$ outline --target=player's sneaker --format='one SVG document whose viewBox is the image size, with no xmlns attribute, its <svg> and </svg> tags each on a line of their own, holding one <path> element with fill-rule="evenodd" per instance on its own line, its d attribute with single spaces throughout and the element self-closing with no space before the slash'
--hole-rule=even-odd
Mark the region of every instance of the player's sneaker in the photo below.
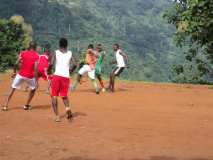
<svg viewBox="0 0 213 160">
<path fill-rule="evenodd" d="M 60 116 L 56 116 L 55 118 L 55 122 L 61 122 Z"/>
<path fill-rule="evenodd" d="M 100 94 L 100 91 L 97 87 L 96 92 L 97 95 Z"/>
<path fill-rule="evenodd" d="M 104 88 L 102 88 L 102 92 L 106 92 L 106 89 Z"/>
<path fill-rule="evenodd" d="M 30 110 L 32 107 L 29 105 L 24 105 L 23 108 L 25 110 Z"/>
<path fill-rule="evenodd" d="M 66 111 L 68 121 L 69 120 L 71 120 L 73 116 L 71 110 L 70 109 Z"/>
<path fill-rule="evenodd" d="M 8 111 L 8 107 L 7 106 L 3 106 L 2 109 L 2 111 Z"/>
</svg>

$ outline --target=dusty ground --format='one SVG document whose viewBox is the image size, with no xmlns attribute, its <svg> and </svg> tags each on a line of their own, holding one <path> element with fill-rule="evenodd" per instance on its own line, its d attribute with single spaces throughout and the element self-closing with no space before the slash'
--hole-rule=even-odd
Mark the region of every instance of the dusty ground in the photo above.
<svg viewBox="0 0 213 160">
<path fill-rule="evenodd" d="M 156 84 L 136 83 L 120 82 L 117 86 L 117 92 L 113 94 L 107 93 L 97 95 L 93 93 L 89 81 L 80 85 L 75 93 L 71 93 L 70 97 L 72 104 L 72 108 L 75 116 L 72 122 L 67 122 L 65 118 L 61 123 L 56 124 L 53 120 L 53 115 L 50 104 L 50 97 L 43 92 L 45 82 L 42 82 L 39 91 L 32 102 L 33 108 L 31 111 L 24 111 L 21 107 L 25 102 L 27 94 L 21 91 L 16 93 L 10 104 L 10 110 L 7 112 L 0 112 L 0 160 L 213 160 L 213 89 L 209 86 L 178 85 L 164 84 Z M 0 76 L 0 104 L 2 104 L 7 93 L 10 80 L 8 76 Z M 61 115 L 64 115 L 64 107 L 60 106 Z"/>
</svg>

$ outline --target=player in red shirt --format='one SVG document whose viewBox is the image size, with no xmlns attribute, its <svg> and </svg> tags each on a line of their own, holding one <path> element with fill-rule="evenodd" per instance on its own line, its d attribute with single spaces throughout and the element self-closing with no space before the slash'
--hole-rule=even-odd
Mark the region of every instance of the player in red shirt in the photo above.
<svg viewBox="0 0 213 160">
<path fill-rule="evenodd" d="M 7 111 L 9 102 L 13 95 L 16 89 L 20 89 L 22 83 L 24 82 L 28 85 L 30 89 L 29 96 L 27 100 L 26 105 L 24 105 L 24 109 L 27 110 L 28 110 L 32 107 L 29 105 L 34 95 L 36 90 L 37 84 L 37 65 L 39 57 L 38 53 L 35 51 L 37 46 L 35 42 L 30 42 L 29 47 L 29 49 L 21 52 L 17 61 L 17 64 L 19 64 L 20 68 L 18 73 L 16 73 L 17 65 L 14 66 L 14 72 L 12 76 L 12 78 L 14 78 L 12 85 L 12 88 L 3 107 L 2 111 Z"/>
<path fill-rule="evenodd" d="M 49 64 L 51 57 L 50 46 L 48 43 L 45 47 L 45 52 L 41 55 L 39 56 L 38 65 L 38 79 L 41 78 L 45 80 L 46 81 L 48 81 L 48 86 L 46 92 L 49 93 L 49 90 L 51 82 L 52 77 L 50 75 L 49 76 L 47 72 L 49 65 Z"/>
</svg>

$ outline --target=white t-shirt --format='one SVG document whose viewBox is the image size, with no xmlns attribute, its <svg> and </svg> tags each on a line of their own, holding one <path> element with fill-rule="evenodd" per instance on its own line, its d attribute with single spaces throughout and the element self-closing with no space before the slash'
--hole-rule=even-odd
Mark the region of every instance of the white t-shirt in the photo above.
<svg viewBox="0 0 213 160">
<path fill-rule="evenodd" d="M 63 53 L 59 50 L 57 50 L 55 51 L 56 55 L 56 62 L 55 71 L 54 75 L 55 75 L 68 78 L 70 77 L 70 71 L 69 73 L 70 67 L 70 63 L 72 56 L 72 52 L 70 51 L 65 52 L 67 53 Z"/>
<path fill-rule="evenodd" d="M 125 67 L 126 66 L 125 63 L 124 58 L 120 53 L 121 50 L 119 50 L 121 49 L 117 50 L 116 55 L 117 67 Z"/>
</svg>

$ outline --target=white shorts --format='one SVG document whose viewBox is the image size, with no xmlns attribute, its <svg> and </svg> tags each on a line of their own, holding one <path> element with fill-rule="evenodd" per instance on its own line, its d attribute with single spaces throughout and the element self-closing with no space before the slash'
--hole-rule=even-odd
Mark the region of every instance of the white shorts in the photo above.
<svg viewBox="0 0 213 160">
<path fill-rule="evenodd" d="M 92 78 L 90 79 L 95 80 L 95 69 L 90 69 L 92 68 L 88 65 L 83 65 L 83 66 L 79 71 L 78 73 L 81 75 L 83 75 L 87 73 L 88 73 L 89 78 Z"/>
<path fill-rule="evenodd" d="M 36 88 L 36 82 L 35 78 L 30 79 L 28 78 L 22 77 L 21 75 L 17 74 L 14 80 L 13 79 L 12 88 L 19 89 L 21 89 L 21 86 L 24 82 L 28 85 L 31 90 L 37 89 Z"/>
</svg>

